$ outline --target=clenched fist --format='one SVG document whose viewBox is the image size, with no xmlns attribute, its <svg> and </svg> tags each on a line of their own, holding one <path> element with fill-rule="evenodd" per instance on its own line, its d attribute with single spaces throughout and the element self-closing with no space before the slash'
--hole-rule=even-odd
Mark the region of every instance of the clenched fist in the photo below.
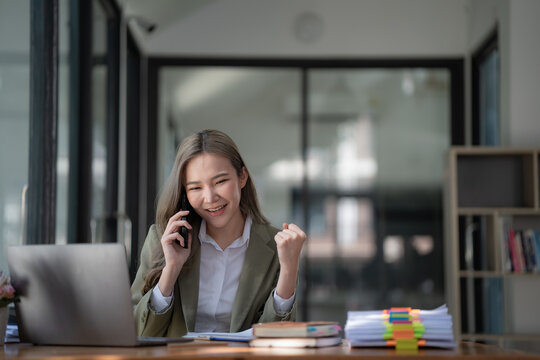
<svg viewBox="0 0 540 360">
<path fill-rule="evenodd" d="M 301 228 L 294 224 L 283 223 L 283 229 L 275 235 L 274 239 L 277 246 L 278 256 L 281 268 L 276 290 L 277 293 L 281 298 L 288 299 L 294 294 L 298 272 L 299 260 L 303 244 L 306 239 L 306 235 Z"/>
</svg>

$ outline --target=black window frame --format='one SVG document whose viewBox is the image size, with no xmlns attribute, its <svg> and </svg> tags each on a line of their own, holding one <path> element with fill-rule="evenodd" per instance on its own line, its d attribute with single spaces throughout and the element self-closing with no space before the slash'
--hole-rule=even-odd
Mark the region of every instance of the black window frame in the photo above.
<svg viewBox="0 0 540 360">
<path fill-rule="evenodd" d="M 58 113 L 58 59 L 59 55 L 58 34 L 58 19 L 59 15 L 58 0 L 31 0 L 30 79 L 29 164 L 27 202 L 27 213 L 25 241 L 29 244 L 55 244 L 56 194 L 57 133 Z"/>
<path fill-rule="evenodd" d="M 91 76 L 93 64 L 107 64 L 107 101 L 106 138 L 107 146 L 105 222 L 106 228 L 104 242 L 116 242 L 116 227 L 118 200 L 118 154 L 119 134 L 120 38 L 121 12 L 117 4 L 110 0 L 97 0 L 107 14 L 107 55 L 96 59 L 92 54 L 93 13 L 92 1 L 71 0 L 69 4 L 71 29 L 70 36 L 70 87 L 72 96 L 70 98 L 69 165 L 68 216 L 68 243 L 91 243 L 90 227 L 92 199 L 92 82 Z"/>
<path fill-rule="evenodd" d="M 472 145 L 481 145 L 481 139 L 480 100 L 480 67 L 483 63 L 493 51 L 499 51 L 499 41 L 498 30 L 497 25 L 493 30 L 489 32 L 486 38 L 473 53 L 471 57 L 471 94 L 472 98 L 471 107 L 471 141 Z M 500 121 L 499 123 L 499 135 L 500 137 Z M 496 90 L 500 92 L 500 87 Z M 499 144 L 501 139 L 499 138 Z"/>
<path fill-rule="evenodd" d="M 125 187 L 125 214 L 131 223 L 130 281 L 134 280 L 138 266 L 138 255 L 145 239 L 138 235 L 146 232 L 139 226 L 141 214 L 140 195 L 141 179 L 144 175 L 141 171 L 141 162 L 146 156 L 142 146 L 141 110 L 141 74 L 142 54 L 134 37 L 129 30 L 127 31 L 126 38 L 126 97 L 125 106 L 126 126 L 125 141 L 126 171 L 124 187 Z"/>
</svg>

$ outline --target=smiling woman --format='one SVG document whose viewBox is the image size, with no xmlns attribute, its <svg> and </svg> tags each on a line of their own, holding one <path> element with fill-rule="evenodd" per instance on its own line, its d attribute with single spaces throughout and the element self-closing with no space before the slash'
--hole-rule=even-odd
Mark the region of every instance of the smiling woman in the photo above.
<svg viewBox="0 0 540 360">
<path fill-rule="evenodd" d="M 190 161 L 186 167 L 186 190 L 188 199 L 195 212 L 206 221 L 207 234 L 213 238 L 222 249 L 227 248 L 231 242 L 242 235 L 242 226 L 245 220 L 239 208 L 242 189 L 246 184 L 248 178 L 247 169 L 243 166 L 239 175 L 230 162 L 223 156 L 210 153 L 204 153 Z"/>
<path fill-rule="evenodd" d="M 300 254 L 306 235 L 297 225 L 284 223 L 282 230 L 272 227 L 260 211 L 254 184 L 234 142 L 225 134 L 216 130 L 204 130 L 187 137 L 179 147 L 173 168 L 158 202 L 156 224 L 151 227 L 141 253 L 141 264 L 132 287 L 133 300 L 137 303 L 135 313 L 139 335 L 179 337 L 190 331 L 205 332 L 238 332 L 251 327 L 253 323 L 295 319 L 296 311 L 295 292 Z M 178 231 L 183 227 L 190 229 L 186 240 Z M 186 196 L 189 202 L 189 207 L 180 200 Z"/>
</svg>

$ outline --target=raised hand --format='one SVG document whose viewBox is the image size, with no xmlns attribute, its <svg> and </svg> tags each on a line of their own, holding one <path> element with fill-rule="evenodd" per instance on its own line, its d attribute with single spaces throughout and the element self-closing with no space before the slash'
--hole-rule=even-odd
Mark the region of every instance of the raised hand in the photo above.
<svg viewBox="0 0 540 360">
<path fill-rule="evenodd" d="M 283 223 L 283 230 L 277 233 L 274 238 L 276 242 L 280 267 L 280 273 L 276 290 L 277 294 L 284 299 L 290 298 L 294 293 L 298 272 L 299 260 L 303 244 L 306 238 L 306 235 L 298 225 Z"/>
<path fill-rule="evenodd" d="M 188 239 L 183 239 L 179 232 L 180 227 L 184 226 L 190 230 L 192 229 L 191 225 L 185 220 L 181 220 L 182 217 L 190 213 L 186 210 L 181 210 L 175 214 L 170 218 L 160 241 L 164 253 L 165 263 L 158 285 L 161 291 L 164 296 L 170 296 L 177 278 L 190 253 L 192 239 L 191 232 L 189 232 Z M 186 241 L 188 241 L 188 248 L 186 249 L 181 246 Z"/>
</svg>

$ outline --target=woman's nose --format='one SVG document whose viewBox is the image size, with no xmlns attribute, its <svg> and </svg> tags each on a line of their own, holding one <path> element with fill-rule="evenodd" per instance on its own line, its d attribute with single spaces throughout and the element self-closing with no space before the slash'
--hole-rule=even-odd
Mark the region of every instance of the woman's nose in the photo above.
<svg viewBox="0 0 540 360">
<path fill-rule="evenodd" d="M 214 202 L 217 197 L 217 193 L 215 191 L 212 187 L 209 187 L 205 189 L 203 194 L 204 196 L 204 200 L 209 203 Z"/>
</svg>

